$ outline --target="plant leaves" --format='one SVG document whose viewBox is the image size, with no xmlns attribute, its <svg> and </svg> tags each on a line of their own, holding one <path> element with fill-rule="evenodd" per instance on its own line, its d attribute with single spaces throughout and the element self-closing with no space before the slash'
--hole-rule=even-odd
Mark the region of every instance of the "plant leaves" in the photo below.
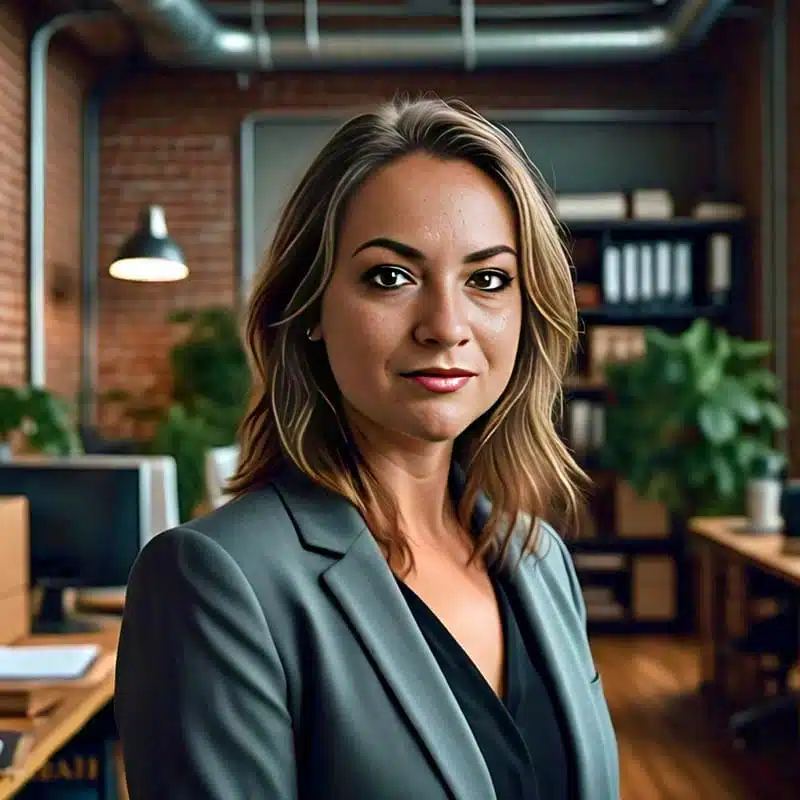
<svg viewBox="0 0 800 800">
<path fill-rule="evenodd" d="M 776 375 L 772 372 L 766 369 L 756 369 L 743 374 L 740 379 L 743 384 L 753 392 L 766 394 L 772 396 L 776 393 L 779 387 L 779 381 Z"/>
<path fill-rule="evenodd" d="M 737 433 L 738 427 L 735 417 L 728 409 L 711 403 L 705 403 L 698 409 L 697 422 L 704 435 L 714 444 L 720 445 L 730 441 Z"/>
<path fill-rule="evenodd" d="M 787 412 L 779 405 L 772 401 L 767 401 L 761 404 L 761 410 L 763 418 L 774 430 L 783 430 L 787 428 L 789 423 Z"/>
<path fill-rule="evenodd" d="M 724 498 L 730 497 L 735 494 L 737 487 L 736 473 L 731 462 L 718 453 L 716 453 L 712 456 L 711 465 L 717 489 L 720 495 Z"/>
<path fill-rule="evenodd" d="M 772 343 L 767 340 L 747 340 L 738 338 L 734 340 L 733 355 L 737 358 L 743 361 L 749 362 L 762 360 L 772 353 L 773 349 Z"/>
<path fill-rule="evenodd" d="M 730 376 L 723 376 L 718 383 L 716 402 L 730 410 L 745 422 L 753 424 L 758 422 L 762 416 L 762 407 L 755 395 L 746 387 L 742 381 Z"/>
</svg>

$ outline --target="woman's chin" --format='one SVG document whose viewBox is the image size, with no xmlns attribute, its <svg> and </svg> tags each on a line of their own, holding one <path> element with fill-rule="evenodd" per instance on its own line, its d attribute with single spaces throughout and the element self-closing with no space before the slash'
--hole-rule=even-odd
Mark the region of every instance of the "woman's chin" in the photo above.
<svg viewBox="0 0 800 800">
<path fill-rule="evenodd" d="M 426 419 L 416 419 L 409 425 L 405 433 L 413 438 L 423 441 L 434 443 L 454 442 L 469 426 L 474 420 L 470 419 Z"/>
</svg>

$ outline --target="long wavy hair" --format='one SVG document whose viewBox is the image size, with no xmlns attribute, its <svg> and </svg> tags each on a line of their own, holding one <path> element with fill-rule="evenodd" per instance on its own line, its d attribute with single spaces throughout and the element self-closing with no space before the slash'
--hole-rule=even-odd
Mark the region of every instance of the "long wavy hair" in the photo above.
<svg viewBox="0 0 800 800">
<path fill-rule="evenodd" d="M 306 332 L 318 323 L 322 298 L 333 272 L 339 232 L 348 202 L 369 176 L 385 165 L 417 151 L 472 163 L 503 189 L 514 208 L 519 238 L 523 320 L 517 358 L 511 379 L 497 403 L 460 436 L 454 454 L 467 478 L 457 512 L 462 526 L 474 532 L 473 560 L 496 548 L 504 558 L 519 521 L 525 519 L 523 553 L 534 551 L 538 543 L 540 520 L 570 525 L 578 521 L 587 479 L 557 432 L 563 412 L 562 383 L 571 362 L 579 333 L 571 267 L 541 176 L 511 132 L 497 127 L 463 102 L 426 97 L 414 100 L 398 99 L 356 116 L 341 126 L 313 161 L 287 203 L 249 299 L 244 336 L 254 378 L 249 409 L 240 429 L 241 461 L 229 488 L 236 495 L 269 483 L 289 461 L 312 481 L 349 500 L 360 512 L 387 558 L 413 565 L 394 500 L 359 453 L 343 413 L 340 396 L 321 342 L 310 342 Z M 492 507 L 480 530 L 474 531 L 476 503 L 484 492 Z"/>
</svg>

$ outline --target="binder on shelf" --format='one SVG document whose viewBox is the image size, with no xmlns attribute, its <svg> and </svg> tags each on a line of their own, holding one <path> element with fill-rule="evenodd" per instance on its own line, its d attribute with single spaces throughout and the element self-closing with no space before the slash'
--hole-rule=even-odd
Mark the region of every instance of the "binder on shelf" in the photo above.
<svg viewBox="0 0 800 800">
<path fill-rule="evenodd" d="M 731 235 L 725 233 L 714 233 L 708 239 L 708 282 L 710 299 L 712 304 L 718 306 L 727 304 L 731 287 L 732 249 Z"/>
<path fill-rule="evenodd" d="M 652 243 L 641 243 L 639 247 L 639 289 L 640 301 L 644 307 L 652 307 L 655 299 L 655 276 L 654 249 Z"/>
<path fill-rule="evenodd" d="M 670 243 L 666 241 L 660 241 L 655 244 L 655 292 L 656 300 L 659 306 L 667 305 L 671 302 L 673 295 L 672 256 L 672 248 Z"/>
<path fill-rule="evenodd" d="M 674 298 L 680 305 L 688 305 L 692 303 L 693 286 L 692 263 L 692 254 L 691 243 L 687 241 L 680 241 L 673 244 L 674 292 Z"/>
<path fill-rule="evenodd" d="M 622 300 L 622 262 L 620 248 L 615 245 L 608 245 L 603 251 L 602 274 L 602 292 L 604 303 L 613 306 L 619 304 Z"/>
<path fill-rule="evenodd" d="M 639 260 L 638 245 L 634 243 L 625 243 L 622 247 L 622 270 L 623 296 L 624 302 L 628 305 L 634 305 L 638 303 L 640 298 L 639 285 L 639 273 L 640 265 Z"/>
</svg>

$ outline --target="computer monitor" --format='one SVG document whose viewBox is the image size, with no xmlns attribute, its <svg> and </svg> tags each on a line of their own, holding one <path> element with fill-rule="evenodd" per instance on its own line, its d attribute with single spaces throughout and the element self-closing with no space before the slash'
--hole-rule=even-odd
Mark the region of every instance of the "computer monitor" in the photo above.
<svg viewBox="0 0 800 800">
<path fill-rule="evenodd" d="M 36 462 L 19 461 L 0 464 L 0 495 L 23 495 L 28 498 L 30 541 L 30 585 L 43 589 L 40 608 L 33 622 L 34 632 L 64 632 L 92 629 L 91 624 L 68 617 L 65 613 L 63 591 L 70 588 L 119 586 L 126 584 L 129 572 L 142 546 L 151 536 L 151 467 L 148 463 L 94 465 L 79 461 L 69 462 L 55 460 Z"/>
<path fill-rule="evenodd" d="M 177 478 L 177 466 L 174 457 L 166 455 L 83 454 L 71 456 L 49 457 L 36 454 L 17 457 L 27 463 L 61 463 L 68 464 L 79 463 L 89 466 L 94 466 L 137 465 L 141 463 L 149 465 L 151 478 L 150 497 L 150 536 L 180 525 L 179 500 Z"/>
</svg>

